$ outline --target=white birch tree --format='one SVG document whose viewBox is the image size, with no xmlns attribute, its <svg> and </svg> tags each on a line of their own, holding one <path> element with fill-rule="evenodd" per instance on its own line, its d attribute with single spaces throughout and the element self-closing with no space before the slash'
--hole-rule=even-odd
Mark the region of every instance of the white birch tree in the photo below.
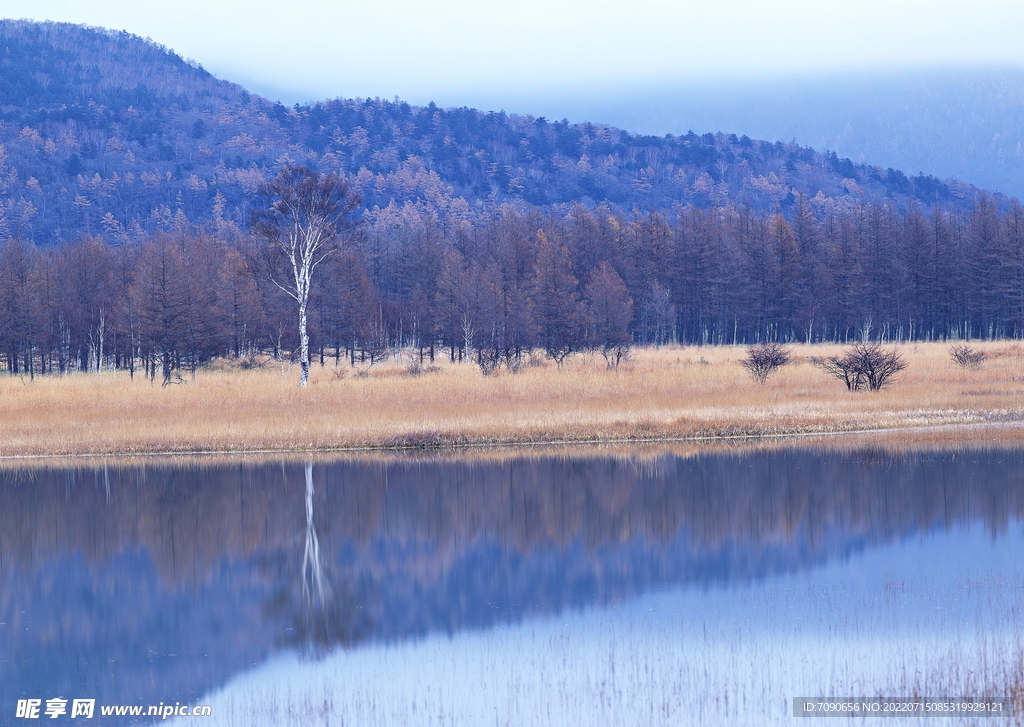
<svg viewBox="0 0 1024 727">
<path fill-rule="evenodd" d="M 321 262 L 338 249 L 341 239 L 359 223 L 353 216 L 362 203 L 359 195 L 351 191 L 348 182 L 337 174 L 322 174 L 304 166 L 284 166 L 275 179 L 261 185 L 257 193 L 266 203 L 252 214 L 252 231 L 267 243 L 266 250 L 269 254 L 267 269 L 270 280 L 297 302 L 301 374 L 300 385 L 307 386 L 309 371 L 309 339 L 307 325 L 307 310 L 315 270 Z"/>
</svg>

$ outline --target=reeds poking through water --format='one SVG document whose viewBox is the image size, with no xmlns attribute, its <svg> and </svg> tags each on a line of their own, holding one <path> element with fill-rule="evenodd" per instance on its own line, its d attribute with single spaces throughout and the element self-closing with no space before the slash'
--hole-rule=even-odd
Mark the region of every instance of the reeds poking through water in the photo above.
<svg viewBox="0 0 1024 727">
<path fill-rule="evenodd" d="M 630 361 L 611 371 L 597 354 L 568 359 L 560 372 L 555 365 L 531 366 L 516 374 L 481 375 L 477 365 L 439 363 L 411 377 L 406 361 L 377 366 L 366 377 L 349 368 L 312 367 L 310 386 L 300 391 L 293 374 L 284 374 L 278 365 L 252 370 L 225 368 L 200 371 L 195 380 L 164 388 L 123 372 L 34 378 L 0 377 L 0 415 L 5 423 L 0 455 L 292 450 L 385 446 L 431 448 L 462 444 L 737 437 L 1021 420 L 1024 416 L 1024 352 L 1016 342 L 975 343 L 988 356 L 982 369 L 962 369 L 950 361 L 947 344 L 904 344 L 897 347 L 909 366 L 883 392 L 850 392 L 811 363 L 842 353 L 842 345 L 792 345 L 792 363 L 779 369 L 763 386 L 753 383 L 741 364 L 746 347 L 668 347 L 636 350 Z"/>
<path fill-rule="evenodd" d="M 953 532 L 931 547 L 913 541 L 863 554 L 846 563 L 759 583 L 670 591 L 610 606 L 478 632 L 430 636 L 418 641 L 358 648 L 309 663 L 287 656 L 241 677 L 204 701 L 213 705 L 212 727 L 336 724 L 429 726 L 615 724 L 655 727 L 684 724 L 737 727 L 790 726 L 794 697 L 848 697 L 1016 698 L 1013 718 L 914 717 L 913 725 L 1024 725 L 1021 684 L 1024 637 L 1019 620 L 1024 594 L 1019 566 L 1006 558 L 1024 545 L 1018 523 L 998 548 L 990 550 L 991 536 L 978 530 Z M 857 718 L 841 724 L 893 725 L 892 718 Z"/>
</svg>

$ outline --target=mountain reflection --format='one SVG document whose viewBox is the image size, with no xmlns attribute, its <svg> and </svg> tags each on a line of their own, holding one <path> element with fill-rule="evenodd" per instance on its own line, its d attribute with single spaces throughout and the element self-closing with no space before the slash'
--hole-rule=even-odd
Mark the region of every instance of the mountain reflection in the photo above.
<svg viewBox="0 0 1024 727">
<path fill-rule="evenodd" d="M 914 533 L 978 523 L 996 535 L 1021 518 L 1024 501 L 1024 451 L 902 454 L 791 449 L 772 452 L 652 458 L 535 457 L 496 461 L 365 459 L 322 464 L 210 465 L 13 470 L 0 475 L 0 695 L 4 709 L 18 698 L 89 697 L 110 703 L 187 702 L 285 647 L 316 657 L 339 647 L 491 625 L 629 597 L 666 585 L 723 584 L 803 569 Z"/>
</svg>

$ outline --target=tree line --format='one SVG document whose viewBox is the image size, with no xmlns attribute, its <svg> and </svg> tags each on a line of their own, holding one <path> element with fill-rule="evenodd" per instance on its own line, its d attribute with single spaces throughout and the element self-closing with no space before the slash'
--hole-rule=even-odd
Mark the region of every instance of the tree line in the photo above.
<svg viewBox="0 0 1024 727">
<path fill-rule="evenodd" d="M 313 360 L 372 365 L 397 347 L 412 348 L 420 360 L 472 358 L 486 372 L 503 365 L 513 371 L 541 352 L 558 363 L 582 349 L 598 349 L 613 366 L 637 343 L 749 344 L 767 341 L 921 340 L 1018 337 L 1024 333 L 1024 208 L 1014 200 L 1002 207 L 982 194 L 967 211 L 953 212 L 866 202 L 844 211 L 798 196 L 789 214 L 760 214 L 749 209 L 680 207 L 672 215 L 571 204 L 541 209 L 523 204 L 491 204 L 441 219 L 412 203 L 364 210 L 359 227 L 316 270 L 308 305 L 309 345 Z M 169 229 L 110 241 L 89 235 L 64 246 L 42 247 L 14 237 L 0 245 L 0 364 L 10 373 L 31 375 L 117 368 L 170 380 L 223 355 L 255 362 L 262 354 L 286 358 L 299 346 L 293 301 L 266 274 L 266 244 L 230 225 L 194 225 L 181 215 Z"/>
</svg>

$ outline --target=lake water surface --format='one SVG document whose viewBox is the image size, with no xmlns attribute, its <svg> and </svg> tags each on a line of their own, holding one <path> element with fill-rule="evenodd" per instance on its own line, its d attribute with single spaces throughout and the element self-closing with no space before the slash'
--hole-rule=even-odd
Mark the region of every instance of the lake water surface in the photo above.
<svg viewBox="0 0 1024 727">
<path fill-rule="evenodd" d="M 566 455 L 391 458 L 249 464 L 210 461 L 173 466 L 9 469 L 0 479 L 0 724 L 30 724 L 15 717 L 19 699 L 69 699 L 68 712 L 51 721 L 70 721 L 70 699 L 96 699 L 94 724 L 152 723 L 153 719 L 100 715 L 103 705 L 210 705 L 205 725 L 767 725 L 792 723 L 794 697 L 1006 697 L 1020 692 L 1024 665 L 1024 450 L 1006 447 L 891 453 L 875 447 L 851 451 L 796 447 L 769 451 L 634 456 Z M 1017 724 L 1020 718 L 913 718 L 912 724 Z"/>
</svg>

